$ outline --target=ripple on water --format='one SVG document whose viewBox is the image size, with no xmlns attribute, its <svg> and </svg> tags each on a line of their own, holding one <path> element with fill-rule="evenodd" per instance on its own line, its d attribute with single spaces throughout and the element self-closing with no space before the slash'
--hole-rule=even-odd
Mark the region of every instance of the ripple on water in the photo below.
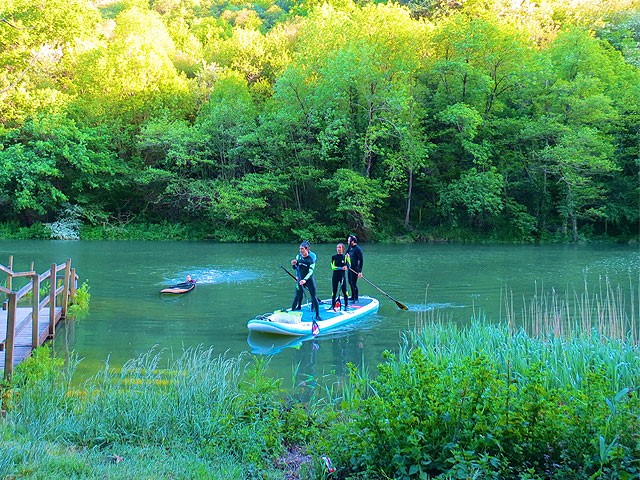
<svg viewBox="0 0 640 480">
<path fill-rule="evenodd" d="M 209 284 L 232 283 L 237 283 L 255 280 L 261 275 L 251 270 L 236 269 L 228 270 L 212 268 L 207 268 L 197 267 L 199 268 L 186 269 L 177 273 L 169 275 L 165 275 L 165 284 L 174 284 L 185 281 L 186 275 L 191 275 L 192 278 L 196 280 L 197 284 Z"/>
</svg>

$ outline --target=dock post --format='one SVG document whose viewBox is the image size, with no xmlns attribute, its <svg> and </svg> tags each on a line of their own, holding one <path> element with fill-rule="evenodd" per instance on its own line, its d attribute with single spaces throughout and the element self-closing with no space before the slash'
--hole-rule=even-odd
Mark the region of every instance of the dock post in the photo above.
<svg viewBox="0 0 640 480">
<path fill-rule="evenodd" d="M 17 304 L 17 292 L 12 292 L 8 294 L 8 306 L 7 329 L 7 334 L 5 348 L 5 355 L 4 378 L 7 380 L 11 380 L 13 372 L 14 349 L 15 339 L 15 328 Z"/>
<path fill-rule="evenodd" d="M 65 268 L 62 299 L 61 302 L 62 302 L 61 307 L 62 307 L 61 316 L 62 318 L 66 318 L 66 314 L 68 307 L 69 294 L 70 288 L 69 290 L 71 279 L 71 259 L 67 257 Z"/>
<path fill-rule="evenodd" d="M 6 286 L 7 289 L 12 290 L 12 275 L 8 273 L 7 277 Z M 13 255 L 9 256 L 9 265 L 8 267 L 11 272 L 13 271 Z"/>
<path fill-rule="evenodd" d="M 37 273 L 32 276 L 32 321 L 32 348 L 34 349 L 39 346 L 39 328 L 40 290 L 40 277 Z"/>
<path fill-rule="evenodd" d="M 70 299 L 71 303 L 74 303 L 75 297 L 76 299 L 77 289 L 77 278 L 76 269 L 72 267 L 71 271 L 70 290 Z"/>
<path fill-rule="evenodd" d="M 52 264 L 49 279 L 50 283 L 49 304 L 49 337 L 52 338 L 55 334 L 55 318 L 56 296 L 57 283 L 56 272 L 56 263 Z"/>
</svg>

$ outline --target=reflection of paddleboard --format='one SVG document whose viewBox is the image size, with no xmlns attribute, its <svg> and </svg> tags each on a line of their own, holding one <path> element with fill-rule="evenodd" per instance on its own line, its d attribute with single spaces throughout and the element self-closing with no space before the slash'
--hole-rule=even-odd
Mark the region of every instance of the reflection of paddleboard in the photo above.
<svg viewBox="0 0 640 480">
<path fill-rule="evenodd" d="M 250 331 L 291 336 L 304 336 L 313 335 L 313 319 L 315 315 L 311 310 L 311 303 L 304 304 L 301 310 L 292 312 L 291 309 L 265 314 L 250 320 L 247 325 Z M 322 320 L 318 321 L 319 334 L 329 333 L 345 325 L 355 321 L 369 314 L 375 313 L 379 307 L 379 301 L 371 297 L 363 296 L 359 298 L 358 303 L 350 304 L 346 311 L 342 310 L 338 311 L 326 310 L 325 304 L 320 306 L 320 316 Z M 330 300 L 324 303 L 329 304 Z"/>
<path fill-rule="evenodd" d="M 194 282 L 183 282 L 161 290 L 160 293 L 167 294 L 183 294 L 188 292 L 194 289 L 197 283 Z"/>
<path fill-rule="evenodd" d="M 306 341 L 310 340 L 313 336 L 291 336 L 275 335 L 254 331 L 250 331 L 247 340 L 248 345 L 251 349 L 251 353 L 263 355 L 273 355 L 279 353 L 288 348 L 298 348 Z"/>
</svg>

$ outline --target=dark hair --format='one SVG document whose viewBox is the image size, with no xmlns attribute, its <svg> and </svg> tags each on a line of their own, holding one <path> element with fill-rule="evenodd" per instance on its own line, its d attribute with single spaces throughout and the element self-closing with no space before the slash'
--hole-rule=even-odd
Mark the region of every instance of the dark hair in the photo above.
<svg viewBox="0 0 640 480">
<path fill-rule="evenodd" d="M 300 247 L 309 248 L 310 248 L 310 243 L 307 240 L 303 241 L 300 245 Z"/>
<path fill-rule="evenodd" d="M 357 237 L 355 234 L 350 234 L 348 239 L 348 243 L 351 243 L 351 239 L 352 240 L 356 243 L 358 242 Z"/>
</svg>

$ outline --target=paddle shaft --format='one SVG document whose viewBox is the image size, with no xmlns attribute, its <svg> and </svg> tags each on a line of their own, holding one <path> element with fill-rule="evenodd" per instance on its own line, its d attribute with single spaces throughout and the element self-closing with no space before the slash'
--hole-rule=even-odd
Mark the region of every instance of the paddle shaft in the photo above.
<svg viewBox="0 0 640 480">
<path fill-rule="evenodd" d="M 280 264 L 280 268 L 282 268 L 288 275 L 292 277 L 296 283 L 297 284 L 299 285 L 299 282 L 297 278 L 292 274 L 284 267 L 281 265 Z M 303 291 L 305 295 L 305 302 L 306 300 L 306 292 L 303 288 Z M 305 283 L 304 287 L 305 287 L 308 289 L 307 285 Z"/>
<path fill-rule="evenodd" d="M 408 307 L 404 304 L 400 302 L 384 291 L 373 283 L 363 276 L 361 278 L 363 279 L 372 286 L 378 290 L 378 291 L 386 296 L 395 302 L 398 307 L 403 310 L 408 310 Z M 350 268 L 350 270 L 356 274 L 362 275 L 361 274 L 361 273 L 354 270 L 354 269 Z"/>
<path fill-rule="evenodd" d="M 294 281 L 298 282 L 297 278 L 292 274 L 284 267 L 281 264 L 280 267 L 281 268 L 290 276 L 294 279 Z"/>
</svg>

